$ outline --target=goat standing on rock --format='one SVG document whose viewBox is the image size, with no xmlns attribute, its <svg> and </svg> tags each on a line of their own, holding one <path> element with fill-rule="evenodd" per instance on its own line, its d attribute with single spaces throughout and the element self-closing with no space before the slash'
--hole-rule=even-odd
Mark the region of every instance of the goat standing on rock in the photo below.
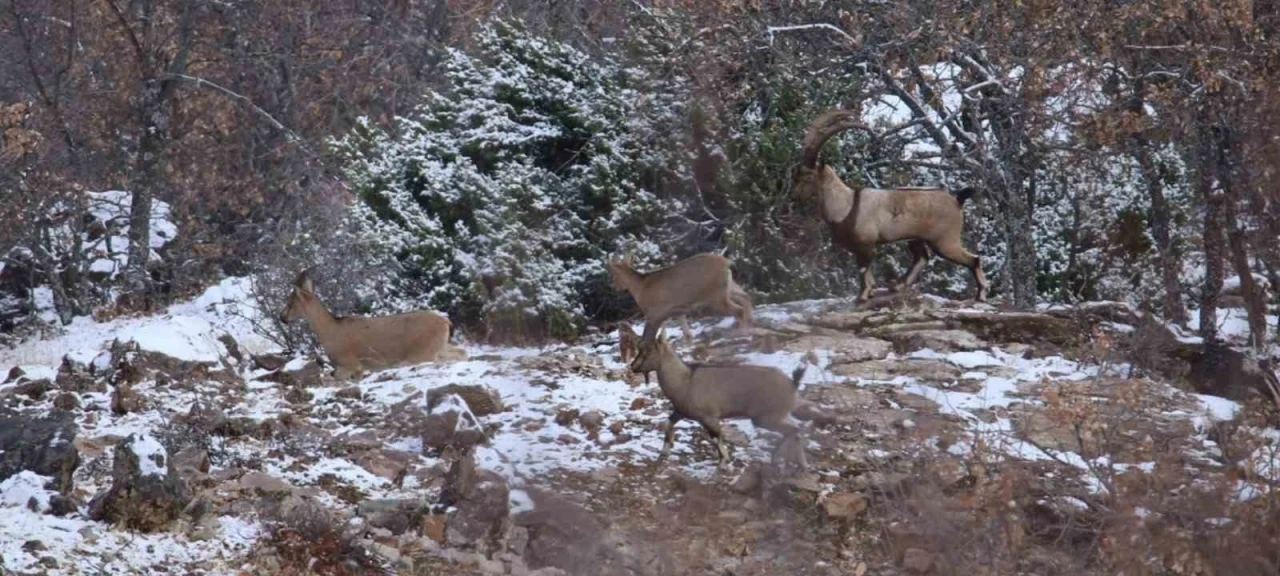
<svg viewBox="0 0 1280 576">
<path fill-rule="evenodd" d="M 280 321 L 287 323 L 304 317 L 331 362 L 335 365 L 334 376 L 342 380 L 357 376 L 364 370 L 380 370 L 401 365 L 448 359 L 461 359 L 467 357 L 464 351 L 448 343 L 451 324 L 447 318 L 430 311 L 416 311 L 386 316 L 370 317 L 359 316 L 335 317 L 324 305 L 316 294 L 308 273 L 304 271 L 296 279 L 285 308 L 280 315 Z"/>
<path fill-rule="evenodd" d="M 894 287 L 897 292 L 914 284 L 927 261 L 931 251 L 950 261 L 970 268 L 977 286 L 977 301 L 986 302 L 988 286 L 978 257 L 964 248 L 961 242 L 964 219 L 962 208 L 965 201 L 975 193 L 974 188 L 964 188 L 953 195 L 943 188 L 908 187 L 888 189 L 866 188 L 855 190 L 847 186 L 829 165 L 819 165 L 819 150 L 828 140 L 842 131 L 857 128 L 869 131 L 852 113 L 842 110 L 830 110 L 818 116 L 808 127 L 802 145 L 802 163 L 796 171 L 795 194 L 818 198 L 823 219 L 830 225 L 834 242 L 847 248 L 855 254 L 861 273 L 863 286 L 857 300 L 864 301 L 871 295 L 874 284 L 870 267 L 878 245 L 907 240 L 913 261 L 906 279 Z"/>
<path fill-rule="evenodd" d="M 638 355 L 631 364 L 631 370 L 639 372 L 657 371 L 660 389 L 672 404 L 672 411 L 667 424 L 663 446 L 658 462 L 665 461 L 673 445 L 675 425 L 682 419 L 694 419 L 715 439 L 720 464 L 728 463 L 729 455 L 724 443 L 721 427 L 721 419 L 748 418 L 756 426 L 777 432 L 785 436 L 773 453 L 775 463 L 782 449 L 791 441 L 799 441 L 800 427 L 787 421 L 795 402 L 800 381 L 805 371 L 804 364 L 797 368 L 789 378 L 776 368 L 744 365 L 716 366 L 684 363 L 665 339 L 660 337 L 653 342 L 641 342 Z M 806 464 L 802 446 L 797 443 L 799 467 L 804 468 Z"/>
</svg>

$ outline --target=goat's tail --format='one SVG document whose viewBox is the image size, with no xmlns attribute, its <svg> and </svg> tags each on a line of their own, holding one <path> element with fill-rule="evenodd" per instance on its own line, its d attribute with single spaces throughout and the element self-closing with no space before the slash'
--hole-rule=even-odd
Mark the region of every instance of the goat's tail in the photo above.
<svg viewBox="0 0 1280 576">
<path fill-rule="evenodd" d="M 970 186 L 971 187 L 966 187 L 953 193 L 959 204 L 962 208 L 966 201 L 980 193 L 978 188 Z"/>
<path fill-rule="evenodd" d="M 801 363 L 792 373 L 791 377 L 792 383 L 794 388 L 798 389 L 800 383 L 807 368 L 807 365 Z"/>
</svg>

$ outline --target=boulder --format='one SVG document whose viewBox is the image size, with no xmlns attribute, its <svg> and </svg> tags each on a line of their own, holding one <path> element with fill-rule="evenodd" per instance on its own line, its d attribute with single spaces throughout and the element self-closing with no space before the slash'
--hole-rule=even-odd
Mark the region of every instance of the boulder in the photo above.
<svg viewBox="0 0 1280 576">
<path fill-rule="evenodd" d="M 487 438 L 480 424 L 463 399 L 457 395 L 448 395 L 429 410 L 425 427 L 423 441 L 424 448 L 441 450 L 450 447 L 460 451 L 485 442 Z"/>
<path fill-rule="evenodd" d="M 465 499 L 454 503 L 454 511 L 447 521 L 445 535 L 446 542 L 453 547 L 473 547 L 483 553 L 500 550 L 502 542 L 511 524 L 509 503 L 510 497 L 509 489 L 505 479 L 497 474 L 483 470 L 478 476 L 471 492 Z"/>
<path fill-rule="evenodd" d="M 454 395 L 460 397 L 475 416 L 484 416 L 499 413 L 505 410 L 502 400 L 496 391 L 486 386 L 449 384 L 427 390 L 427 403 L 428 411 L 432 410 L 449 396 Z"/>
<path fill-rule="evenodd" d="M 73 487 L 73 475 L 80 462 L 80 456 L 74 445 L 78 429 L 72 414 L 61 410 L 55 410 L 43 417 L 0 413 L 0 481 L 28 469 L 39 475 L 52 477 L 54 489 L 64 494 L 69 494 Z"/>
<path fill-rule="evenodd" d="M 284 367 L 288 362 L 288 358 L 278 354 L 261 354 L 251 356 L 251 360 L 254 367 L 261 370 L 275 371 Z"/>
<path fill-rule="evenodd" d="M 403 534 L 420 525 L 426 509 L 426 502 L 418 499 L 369 499 L 360 502 L 357 508 L 357 513 L 369 526 L 387 530 L 396 535 Z"/>
<path fill-rule="evenodd" d="M 822 508 L 826 518 L 838 520 L 851 520 L 864 512 L 868 506 L 866 497 L 858 493 L 834 493 L 829 495 L 822 501 Z"/>
<path fill-rule="evenodd" d="M 55 408 L 69 411 L 78 409 L 80 406 L 79 396 L 72 392 L 61 392 L 54 400 L 53 404 Z"/>
<path fill-rule="evenodd" d="M 564 498 L 544 490 L 533 488 L 525 488 L 533 505 L 531 510 L 524 510 L 514 516 L 513 523 L 528 530 L 528 542 L 525 549 L 525 558 L 529 567 L 535 570 L 545 567 L 555 567 L 573 574 L 602 573 L 601 556 L 607 552 L 603 547 L 605 529 L 586 509 Z"/>
<path fill-rule="evenodd" d="M 132 434 L 115 446 L 111 487 L 99 494 L 89 504 L 90 519 L 121 525 L 144 532 L 151 532 L 163 529 L 179 516 L 191 498 L 189 490 L 171 462 L 163 445 L 155 438 L 147 434 Z"/>
</svg>

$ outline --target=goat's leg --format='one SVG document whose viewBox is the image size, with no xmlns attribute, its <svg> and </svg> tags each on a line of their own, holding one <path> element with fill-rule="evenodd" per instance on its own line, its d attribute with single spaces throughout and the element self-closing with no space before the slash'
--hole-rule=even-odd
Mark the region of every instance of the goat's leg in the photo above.
<svg viewBox="0 0 1280 576">
<path fill-rule="evenodd" d="M 895 291 L 900 292 L 905 290 L 916 283 L 919 275 L 928 261 L 929 257 L 928 246 L 924 241 L 917 239 L 908 241 L 908 248 L 913 258 L 911 267 L 904 281 L 899 283 L 895 287 Z"/>
<path fill-rule="evenodd" d="M 752 321 L 752 302 L 750 296 L 736 284 L 733 287 L 732 295 L 738 307 L 738 319 L 739 327 L 744 331 L 750 328 Z"/>
<path fill-rule="evenodd" d="M 657 460 L 657 463 L 662 463 L 667 459 L 673 446 L 675 426 L 682 420 L 682 416 L 673 412 L 669 417 L 665 431 L 663 447 Z"/>
<path fill-rule="evenodd" d="M 872 274 L 871 267 L 874 255 L 874 248 L 867 250 L 861 250 L 855 253 L 857 265 L 861 271 L 862 283 L 862 288 L 858 296 L 857 301 L 861 303 L 868 300 L 874 287 L 874 280 Z"/>
<path fill-rule="evenodd" d="M 694 340 L 694 336 L 691 330 L 688 320 L 688 316 L 689 315 L 685 314 L 680 316 L 680 324 L 682 329 L 682 333 L 686 341 L 691 342 Z"/>
<path fill-rule="evenodd" d="M 730 456 L 723 439 L 721 424 L 719 420 L 714 418 L 707 418 L 699 421 L 705 429 L 714 439 L 719 457 L 718 464 L 722 465 L 730 462 Z"/>
<path fill-rule="evenodd" d="M 952 262 L 970 268 L 978 288 L 976 300 L 980 302 L 985 302 L 987 297 L 988 285 L 981 267 L 980 258 L 966 250 L 957 238 L 933 244 L 933 249 L 942 257 Z"/>
<path fill-rule="evenodd" d="M 651 316 L 646 313 L 645 320 L 645 327 L 640 340 L 641 344 L 650 344 L 654 342 L 663 322 L 669 317 L 669 314 L 655 314 Z"/>
<path fill-rule="evenodd" d="M 807 468 L 807 460 L 800 434 L 800 427 L 787 422 L 781 418 L 771 419 L 753 420 L 753 425 L 780 433 L 783 437 L 776 446 L 773 452 L 771 460 L 776 465 L 779 456 L 787 446 L 789 442 L 795 442 L 796 460 L 799 468 L 803 470 Z"/>
</svg>

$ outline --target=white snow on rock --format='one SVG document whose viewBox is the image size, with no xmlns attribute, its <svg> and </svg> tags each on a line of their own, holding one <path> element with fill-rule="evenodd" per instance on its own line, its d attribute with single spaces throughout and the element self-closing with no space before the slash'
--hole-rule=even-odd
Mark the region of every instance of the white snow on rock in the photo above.
<svg viewBox="0 0 1280 576">
<path fill-rule="evenodd" d="M 162 444 L 150 434 L 134 434 L 131 449 L 138 458 L 139 462 L 140 474 L 144 476 L 163 475 L 167 474 L 167 454 Z"/>
<path fill-rule="evenodd" d="M 57 493 L 44 487 L 54 480 L 25 469 L 0 483 L 0 508 L 27 508 L 33 498 L 36 502 L 36 512 L 44 512 L 49 510 L 50 498 Z"/>
</svg>

